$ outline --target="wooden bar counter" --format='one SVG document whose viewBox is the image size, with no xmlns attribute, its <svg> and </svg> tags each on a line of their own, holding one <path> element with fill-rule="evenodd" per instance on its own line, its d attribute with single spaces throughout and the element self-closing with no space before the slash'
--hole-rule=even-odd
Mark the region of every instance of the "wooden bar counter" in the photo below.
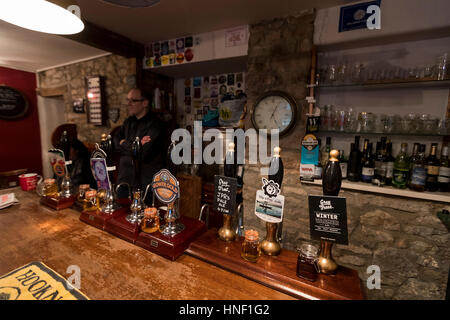
<svg viewBox="0 0 450 320">
<path fill-rule="evenodd" d="M 67 279 L 70 275 L 66 272 L 69 265 L 78 265 L 81 271 L 81 291 L 91 299 L 188 299 L 246 300 L 261 299 L 288 300 L 295 298 L 224 270 L 185 254 L 173 262 L 84 223 L 79 220 L 80 213 L 70 208 L 56 211 L 39 204 L 39 198 L 34 191 L 25 192 L 18 188 L 0 190 L 0 194 L 14 192 L 20 203 L 0 211 L 0 276 L 33 261 L 41 261 Z"/>
</svg>

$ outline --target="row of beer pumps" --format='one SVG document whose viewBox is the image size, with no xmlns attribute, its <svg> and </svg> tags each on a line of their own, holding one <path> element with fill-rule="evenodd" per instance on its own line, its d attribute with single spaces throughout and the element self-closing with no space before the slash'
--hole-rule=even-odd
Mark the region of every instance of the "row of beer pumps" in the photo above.
<svg viewBox="0 0 450 320">
<path fill-rule="evenodd" d="M 143 186 L 141 181 L 142 171 L 142 165 L 143 147 L 139 137 L 135 137 L 131 147 L 131 153 L 133 169 L 133 173 L 132 186 L 125 182 L 119 183 L 114 189 L 112 183 L 109 183 L 109 187 L 106 191 L 105 204 L 100 210 L 106 214 L 111 214 L 117 209 L 116 200 L 119 188 L 126 186 L 128 189 L 128 199 L 131 199 L 130 212 L 125 218 L 130 224 L 139 225 L 144 218 L 144 213 L 147 208 L 145 201 L 149 191 L 152 191 L 152 203 L 150 208 L 155 208 L 155 199 L 167 206 L 159 209 L 165 209 L 165 224 L 160 228 L 160 232 L 165 235 L 173 237 L 184 230 L 184 225 L 176 220 L 179 218 L 179 201 L 180 195 L 178 182 L 173 174 L 169 170 L 164 169 L 157 173 L 154 177 L 153 183 Z M 102 135 L 102 139 L 101 143 L 96 145 L 96 151 L 92 154 L 91 163 L 93 173 L 97 181 L 101 180 L 101 173 L 95 166 L 98 160 L 105 158 L 109 175 L 116 169 L 112 166 L 113 146 L 111 136 Z M 167 192 L 172 193 L 160 185 L 164 184 L 177 191 L 167 197 Z M 157 192 L 161 189 L 166 192 Z M 113 181 L 111 175 L 109 181 Z"/>
<path fill-rule="evenodd" d="M 174 236 L 183 231 L 185 227 L 182 223 L 178 222 L 180 193 L 178 182 L 168 169 L 163 169 L 155 176 L 152 184 L 143 186 L 141 181 L 142 167 L 142 145 L 138 136 L 132 143 L 132 157 L 134 172 L 132 187 L 126 183 L 120 183 L 114 189 L 112 175 L 114 170 L 113 161 L 114 148 L 111 135 L 102 134 L 101 142 L 96 144 L 95 149 L 91 156 L 91 167 L 98 186 L 98 191 L 94 201 L 95 208 L 107 215 L 111 215 L 118 209 L 117 200 L 118 189 L 125 186 L 128 188 L 128 198 L 131 202 L 129 208 L 130 213 L 125 218 L 130 224 L 139 225 L 143 219 L 146 206 L 144 200 L 151 189 L 152 201 L 151 210 L 155 205 L 155 198 L 166 205 L 165 225 L 160 227 L 158 231 L 167 236 Z M 271 256 L 280 255 L 282 238 L 284 197 L 280 194 L 284 175 L 284 168 L 280 153 L 281 149 L 276 147 L 270 163 L 267 178 L 262 178 L 263 186 L 257 193 L 255 208 L 255 214 L 266 222 L 266 235 L 263 241 L 259 243 L 259 236 L 255 230 L 247 230 L 244 234 L 242 203 L 229 214 L 223 214 L 223 225 L 218 231 L 218 237 L 225 242 L 233 241 L 239 236 L 244 236 L 244 243 L 257 240 L 256 254 L 242 254 L 243 258 L 252 261 L 261 253 Z M 59 194 L 61 198 L 69 198 L 74 197 L 72 184 L 67 166 L 71 164 L 69 159 L 70 149 L 70 141 L 66 132 L 62 134 L 59 149 L 50 150 L 56 156 L 52 161 L 53 168 L 60 181 L 61 190 Z M 323 194 L 329 196 L 338 196 L 341 185 L 341 176 L 337 150 L 331 150 L 330 159 L 324 171 L 323 180 Z M 321 240 L 320 253 L 317 260 L 318 269 L 322 274 L 334 274 L 338 267 L 331 254 L 332 242 Z M 235 177 L 236 166 L 231 166 L 226 162 L 224 171 L 226 176 Z M 90 201 L 87 196 L 88 191 L 80 188 L 79 195 L 84 192 L 84 199 L 85 203 Z M 229 143 L 228 152 L 234 152 L 234 143 Z M 237 227 L 233 225 L 233 221 L 238 221 Z"/>
<path fill-rule="evenodd" d="M 259 233 L 255 230 L 247 230 L 242 244 L 242 250 L 241 255 L 244 259 L 252 262 L 256 262 L 257 258 L 261 253 L 269 256 L 276 256 L 280 254 L 282 249 L 282 237 L 283 219 L 282 212 L 284 205 L 284 198 L 281 194 L 281 190 L 284 174 L 284 168 L 280 153 L 281 153 L 281 148 L 275 146 L 274 151 L 269 167 L 267 179 L 262 178 L 263 182 L 262 190 L 257 191 L 255 207 L 255 214 L 260 218 L 266 222 L 266 234 L 263 240 L 259 243 Z M 338 161 L 339 153 L 337 150 L 331 150 L 329 161 L 324 170 L 323 187 L 323 195 L 328 196 L 338 196 L 341 186 L 341 177 L 340 166 Z M 320 242 L 320 251 L 317 257 L 312 260 L 318 273 L 328 274 L 332 274 L 336 273 L 338 266 L 332 256 L 332 249 L 333 243 L 322 239 Z M 234 212 L 233 214 L 224 214 L 223 221 L 223 225 L 218 231 L 218 235 L 219 239 L 228 242 L 234 241 L 238 235 L 232 224 Z M 234 144 L 230 142 L 230 150 L 233 150 Z"/>
</svg>

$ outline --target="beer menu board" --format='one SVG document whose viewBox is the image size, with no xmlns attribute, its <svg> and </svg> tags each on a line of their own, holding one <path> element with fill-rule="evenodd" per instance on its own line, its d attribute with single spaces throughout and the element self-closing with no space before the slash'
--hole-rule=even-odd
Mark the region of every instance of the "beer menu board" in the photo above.
<svg viewBox="0 0 450 320">
<path fill-rule="evenodd" d="M 310 233 L 311 239 L 318 240 L 323 240 L 339 244 L 348 245 L 347 215 L 346 206 L 346 199 L 342 197 L 328 196 L 316 196 L 310 195 L 308 199 L 309 203 L 310 223 Z"/>
<path fill-rule="evenodd" d="M 214 210 L 223 214 L 233 215 L 235 210 L 236 202 L 237 180 L 236 178 L 227 177 L 223 176 L 215 175 L 214 194 Z"/>
<path fill-rule="evenodd" d="M 94 77 L 90 77 L 86 79 L 87 87 L 88 114 L 88 122 L 97 125 L 103 125 L 103 111 L 102 90 L 101 85 L 102 81 L 100 76 L 96 76 Z"/>
<path fill-rule="evenodd" d="M 25 96 L 19 91 L 13 88 L 6 86 L 0 86 L 0 119 L 11 120 L 19 118 L 25 115 L 28 110 L 29 105 L 27 100 Z"/>
</svg>

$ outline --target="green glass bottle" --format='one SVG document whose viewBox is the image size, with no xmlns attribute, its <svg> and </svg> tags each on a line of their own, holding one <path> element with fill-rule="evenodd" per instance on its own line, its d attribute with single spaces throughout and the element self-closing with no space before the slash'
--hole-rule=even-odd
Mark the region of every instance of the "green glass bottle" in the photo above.
<svg viewBox="0 0 450 320">
<path fill-rule="evenodd" d="M 407 144 L 402 142 L 401 146 L 401 150 L 396 159 L 394 163 L 393 178 L 392 183 L 394 187 L 403 189 L 407 187 L 407 183 L 408 181 L 410 164 L 409 163 L 409 158 L 407 155 Z"/>
</svg>

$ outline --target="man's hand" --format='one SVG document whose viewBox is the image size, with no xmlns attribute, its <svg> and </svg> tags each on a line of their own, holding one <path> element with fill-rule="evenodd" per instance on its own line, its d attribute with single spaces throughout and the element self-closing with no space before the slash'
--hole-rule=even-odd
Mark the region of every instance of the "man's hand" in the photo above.
<svg viewBox="0 0 450 320">
<path fill-rule="evenodd" d="M 141 144 L 144 145 L 146 143 L 151 141 L 151 140 L 150 136 L 144 136 L 141 140 Z"/>
</svg>

